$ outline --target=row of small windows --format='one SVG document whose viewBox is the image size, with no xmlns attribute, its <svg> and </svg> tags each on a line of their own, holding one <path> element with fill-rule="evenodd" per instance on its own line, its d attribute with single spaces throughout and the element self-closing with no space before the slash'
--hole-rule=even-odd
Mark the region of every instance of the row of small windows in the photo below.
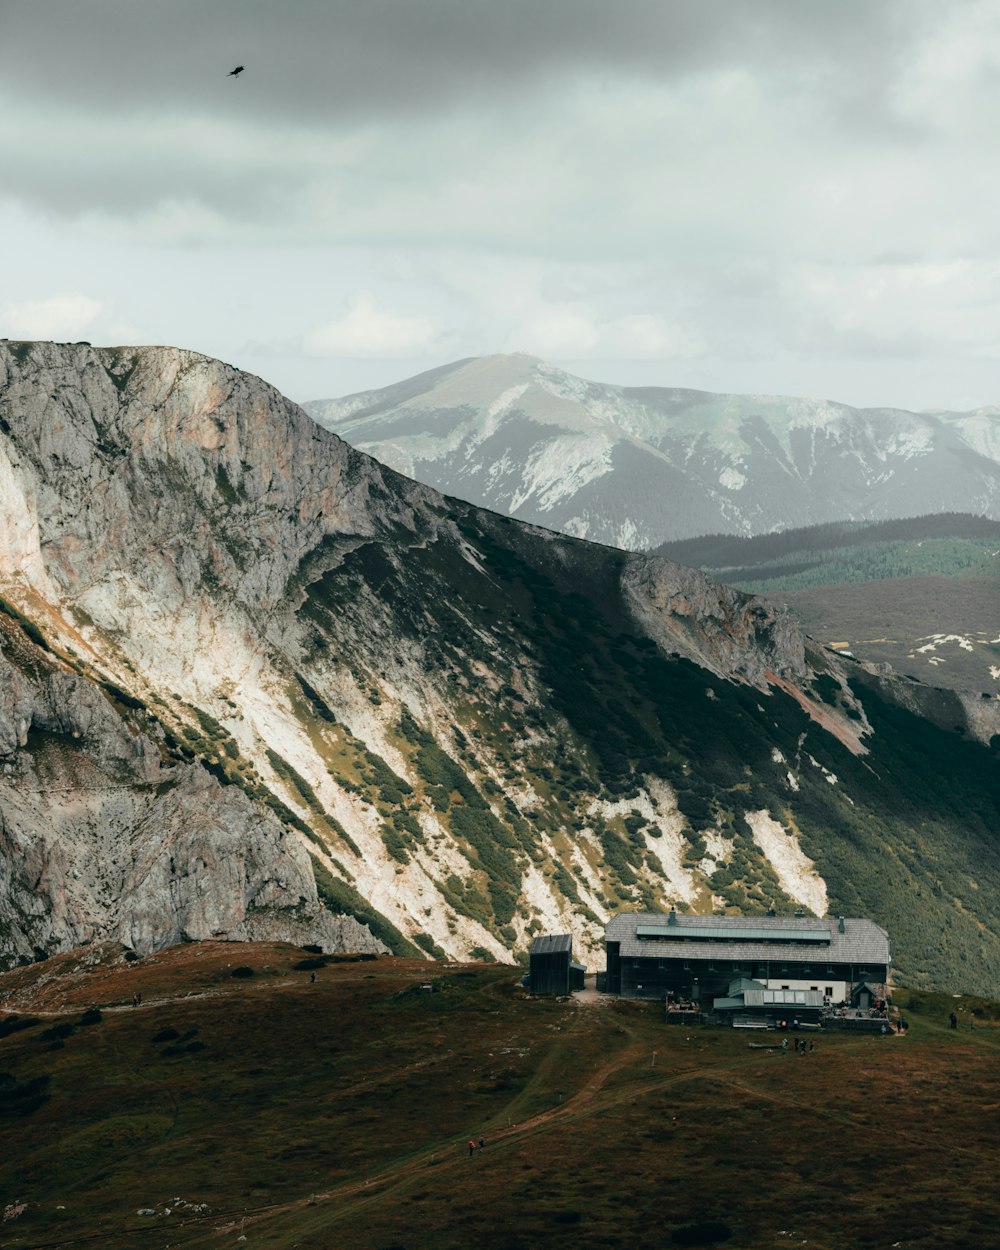
<svg viewBox="0 0 1000 1250">
<path fill-rule="evenodd" d="M 751 939 L 741 934 L 734 935 L 722 933 L 708 937 L 703 934 L 689 934 L 682 932 L 649 934 L 640 932 L 635 934 L 635 940 L 642 942 L 649 941 L 668 941 L 679 944 L 690 943 L 702 944 L 708 942 L 719 945 L 745 944 L 750 939 L 756 944 L 769 945 L 788 945 L 797 941 L 817 945 L 830 945 L 829 935 L 804 935 L 798 938 L 789 936 L 771 937 L 756 935 Z"/>
<path fill-rule="evenodd" d="M 750 973 L 753 968 L 758 975 L 767 975 L 768 967 L 772 970 L 780 969 L 783 974 L 792 971 L 804 974 L 820 973 L 824 970 L 818 965 L 814 968 L 809 964 L 791 966 L 786 963 L 775 965 L 758 964 L 754 965 L 744 962 L 734 961 L 730 964 L 719 962 L 710 962 L 704 966 L 707 971 L 730 971 Z M 636 959 L 631 961 L 633 969 L 641 969 L 647 961 Z M 658 961 L 658 970 L 666 971 L 671 965 L 664 961 Z M 826 965 L 825 974 L 832 976 L 836 974 L 834 965 Z M 863 977 L 871 975 L 867 969 L 861 968 L 857 970 L 856 975 Z M 683 961 L 683 970 L 690 971 L 692 967 L 691 961 Z"/>
</svg>

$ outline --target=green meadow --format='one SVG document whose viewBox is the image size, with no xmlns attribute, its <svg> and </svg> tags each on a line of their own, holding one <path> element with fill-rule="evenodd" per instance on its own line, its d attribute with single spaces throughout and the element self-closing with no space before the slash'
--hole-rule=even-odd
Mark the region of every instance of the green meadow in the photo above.
<svg viewBox="0 0 1000 1250">
<path fill-rule="evenodd" d="M 0 975 L 0 1196 L 8 1217 L 0 1225 L 0 1247 L 267 1247 L 309 1250 L 439 1250 L 610 1247 L 651 1250 L 678 1245 L 854 1250 L 858 1247 L 984 1247 L 996 1243 L 994 1185 L 1000 1153 L 1000 1028 L 996 1003 L 931 993 L 898 991 L 895 1002 L 911 1023 L 907 1036 L 818 1035 L 810 1055 L 751 1049 L 750 1043 L 777 1039 L 714 1026 L 666 1026 L 656 1004 L 530 999 L 512 966 L 431 964 L 416 960 L 319 957 L 286 945 L 204 943 L 173 948 L 128 964 L 115 952 L 87 967 L 79 952 Z"/>
</svg>

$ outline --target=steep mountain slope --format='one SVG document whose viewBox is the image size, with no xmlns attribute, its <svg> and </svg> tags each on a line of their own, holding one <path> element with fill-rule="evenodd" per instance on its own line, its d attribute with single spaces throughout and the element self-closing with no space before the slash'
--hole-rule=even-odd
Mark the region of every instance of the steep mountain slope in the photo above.
<svg viewBox="0 0 1000 1250">
<path fill-rule="evenodd" d="M 448 494 L 558 531 L 627 549 L 641 549 L 705 533 L 751 534 L 830 521 L 889 518 L 963 509 L 1000 519 L 1000 409 L 922 415 L 895 409 L 860 409 L 822 400 L 717 394 L 672 388 L 629 388 L 587 382 L 524 354 L 462 360 L 388 388 L 304 405 L 313 418 L 379 460 Z"/>
<path fill-rule="evenodd" d="M 659 546 L 655 554 L 699 567 L 713 577 L 751 593 L 762 594 L 793 609 L 810 636 L 874 663 L 891 665 L 894 670 L 949 688 L 994 693 L 1000 690 L 1000 522 L 962 514 L 941 514 L 879 523 L 832 524 L 745 538 L 717 534 Z"/>
<path fill-rule="evenodd" d="M 996 761 L 986 745 L 999 728 L 994 705 L 879 677 L 806 645 L 791 617 L 679 565 L 564 538 L 444 498 L 354 451 L 260 381 L 188 351 L 0 344 L 0 588 L 32 663 L 44 641 L 53 666 L 108 694 L 169 768 L 203 769 L 250 801 L 247 820 L 275 817 L 311 860 L 318 895 L 334 913 L 355 915 L 398 951 L 506 956 L 542 929 L 571 929 L 592 952 L 610 912 L 625 906 L 826 908 L 875 916 L 894 933 L 901 972 L 912 981 L 978 987 L 1000 973 Z M 17 777 L 32 766 L 33 730 L 45 730 L 66 771 L 81 748 L 101 758 L 104 729 L 10 710 L 0 805 L 8 825 L 7 871 L 25 878 L 27 859 L 53 857 L 53 827 L 20 817 Z M 67 943 L 71 935 L 38 919 L 55 908 L 49 880 L 35 881 L 36 915 L 8 910 L 6 951 Z M 70 874 L 58 886 L 96 934 L 114 930 L 113 895 L 88 893 Z M 163 837 L 155 819 L 110 832 L 136 853 Z M 194 863 L 194 888 L 224 903 L 229 886 Z M 105 830 L 89 826 L 94 853 Z M 162 932 L 175 922 L 170 895 Z"/>
</svg>

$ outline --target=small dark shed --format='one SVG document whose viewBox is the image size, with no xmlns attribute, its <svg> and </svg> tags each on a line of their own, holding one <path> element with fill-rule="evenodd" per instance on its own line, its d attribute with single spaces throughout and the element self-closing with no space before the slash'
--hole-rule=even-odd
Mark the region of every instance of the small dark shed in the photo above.
<svg viewBox="0 0 1000 1250">
<path fill-rule="evenodd" d="M 850 998 L 852 1006 L 865 1010 L 872 1008 L 877 1004 L 881 1004 L 883 1000 L 883 992 L 880 986 L 867 982 L 863 982 L 854 986 L 851 991 Z"/>
<path fill-rule="evenodd" d="M 530 990 L 533 995 L 567 995 L 575 988 L 573 972 L 572 947 L 572 936 L 568 934 L 540 935 L 534 938 L 530 950 Z"/>
</svg>

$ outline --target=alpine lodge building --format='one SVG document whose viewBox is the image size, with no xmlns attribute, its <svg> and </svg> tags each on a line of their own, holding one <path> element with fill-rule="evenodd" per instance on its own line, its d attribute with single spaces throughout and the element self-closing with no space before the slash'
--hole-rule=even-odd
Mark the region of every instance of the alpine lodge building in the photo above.
<svg viewBox="0 0 1000 1250">
<path fill-rule="evenodd" d="M 698 1003 L 725 996 L 735 980 L 753 981 L 766 991 L 804 991 L 811 1003 L 813 993 L 827 1003 L 847 1002 L 858 984 L 885 985 L 889 980 L 891 957 L 888 933 L 869 919 L 804 916 L 709 916 L 680 914 L 672 910 L 667 914 L 620 913 L 605 926 L 606 993 L 634 999 L 685 999 Z"/>
</svg>

